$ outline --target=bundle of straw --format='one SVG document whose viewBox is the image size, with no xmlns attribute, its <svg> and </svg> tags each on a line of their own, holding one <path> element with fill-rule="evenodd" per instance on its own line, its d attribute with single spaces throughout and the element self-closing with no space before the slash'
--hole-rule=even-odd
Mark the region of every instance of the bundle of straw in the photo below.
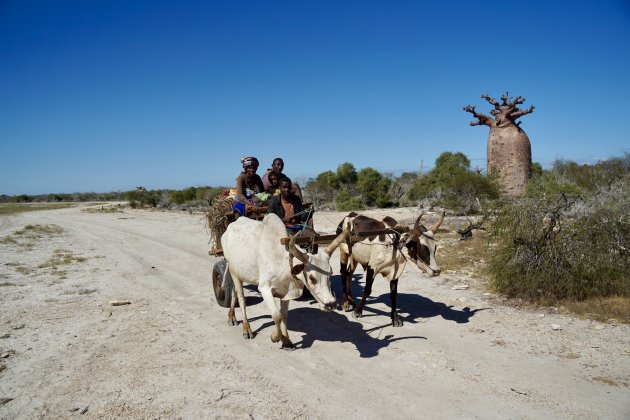
<svg viewBox="0 0 630 420">
<path fill-rule="evenodd" d="M 218 199 L 206 210 L 207 226 L 210 231 L 211 236 L 210 241 L 214 249 L 221 249 L 220 239 L 227 228 L 228 224 L 228 215 L 232 214 L 232 200 L 226 199 Z"/>
</svg>

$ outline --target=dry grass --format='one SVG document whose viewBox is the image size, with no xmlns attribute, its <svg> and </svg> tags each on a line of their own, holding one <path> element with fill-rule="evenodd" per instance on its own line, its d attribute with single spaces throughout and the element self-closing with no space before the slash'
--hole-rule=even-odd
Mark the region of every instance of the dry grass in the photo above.
<svg viewBox="0 0 630 420">
<path fill-rule="evenodd" d="M 83 212 L 92 213 L 124 213 L 124 209 L 128 206 L 125 205 L 117 204 L 115 205 L 102 205 L 101 204 L 99 208 L 90 207 L 92 208 L 86 208 L 82 210 Z"/>
<path fill-rule="evenodd" d="M 61 234 L 63 232 L 63 228 L 57 225 L 50 224 L 48 225 L 26 225 L 24 228 L 17 230 L 9 235 L 0 239 L 0 244 L 5 245 L 17 246 L 25 250 L 32 250 L 36 241 L 41 239 L 45 236 L 52 236 Z"/>
<path fill-rule="evenodd" d="M 51 210 L 72 207 L 76 204 L 70 203 L 30 203 L 26 204 L 18 203 L 8 203 L 6 204 L 0 204 L 0 216 L 24 212 L 47 210 Z"/>
<path fill-rule="evenodd" d="M 23 275 L 28 275 L 28 274 L 32 273 L 33 270 L 30 268 L 23 266 L 18 266 L 15 268 L 16 272 L 17 272 Z"/>
<path fill-rule="evenodd" d="M 48 235 L 50 236 L 59 234 L 63 232 L 63 228 L 57 225 L 52 224 L 48 225 L 27 225 L 22 229 L 16 231 L 12 234 L 18 237 L 22 235 L 26 237 L 38 238 L 42 235 Z"/>
<path fill-rule="evenodd" d="M 226 215 L 231 213 L 232 207 L 232 201 L 217 199 L 206 211 L 206 223 L 209 230 L 210 230 L 213 249 L 218 249 L 221 247 L 220 242 L 220 238 L 227 228 L 228 220 Z"/>
<path fill-rule="evenodd" d="M 53 270 L 58 270 L 58 267 L 63 266 L 79 263 L 86 261 L 86 257 L 74 256 L 71 252 L 66 250 L 59 249 L 56 250 L 51 258 L 45 262 L 38 265 L 37 267 L 43 269 L 49 268 Z M 65 272 L 58 271 L 59 275 L 65 275 Z"/>
<path fill-rule="evenodd" d="M 0 239 L 0 244 L 9 245 L 17 245 L 18 243 L 18 241 L 12 236 L 10 235 Z"/>
<path fill-rule="evenodd" d="M 81 295 L 89 295 L 98 291 L 97 289 L 82 289 L 75 291 L 71 291 L 69 290 L 64 292 L 63 294 L 66 295 L 72 295 L 76 294 Z"/>
<path fill-rule="evenodd" d="M 472 239 L 462 241 L 457 233 L 449 228 L 444 229 L 451 231 L 443 233 L 441 228 L 438 237 L 440 247 L 436 257 L 442 271 L 450 270 L 460 272 L 465 271 L 473 273 L 475 276 L 483 278 L 487 275 L 486 265 L 491 255 L 494 245 L 488 242 L 486 231 L 480 230 L 475 230 Z"/>
<path fill-rule="evenodd" d="M 572 313 L 584 318 L 592 319 L 603 322 L 614 320 L 624 323 L 630 323 L 630 299 L 625 297 L 609 297 L 605 298 L 598 298 L 580 302 L 564 302 L 563 306 Z"/>
</svg>

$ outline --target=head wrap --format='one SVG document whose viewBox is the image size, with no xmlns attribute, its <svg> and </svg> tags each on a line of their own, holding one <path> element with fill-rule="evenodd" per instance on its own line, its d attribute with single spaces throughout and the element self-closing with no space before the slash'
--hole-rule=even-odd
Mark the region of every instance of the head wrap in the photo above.
<svg viewBox="0 0 630 420">
<path fill-rule="evenodd" d="M 257 167 L 259 166 L 259 162 L 256 157 L 242 157 L 241 160 L 241 162 L 243 166 L 243 168 L 248 168 L 246 167 L 253 166 Z"/>
</svg>

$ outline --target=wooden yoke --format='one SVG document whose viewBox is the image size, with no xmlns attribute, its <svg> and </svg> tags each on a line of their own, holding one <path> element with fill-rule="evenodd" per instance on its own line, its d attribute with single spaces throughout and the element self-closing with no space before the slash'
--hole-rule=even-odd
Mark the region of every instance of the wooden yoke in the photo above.
<svg viewBox="0 0 630 420">
<path fill-rule="evenodd" d="M 351 236 L 347 239 L 352 243 L 360 242 L 367 237 L 387 234 L 391 234 L 393 230 L 398 233 L 404 233 L 409 231 L 411 227 L 405 226 L 397 226 L 393 228 L 378 230 L 359 232 L 353 232 Z M 315 244 L 326 244 L 331 243 L 334 239 L 338 237 L 338 234 L 331 234 L 321 235 L 317 234 L 312 237 L 297 237 L 295 243 L 300 244 L 312 243 Z M 289 244 L 290 238 L 281 238 L 280 240 L 281 244 L 285 246 Z"/>
</svg>

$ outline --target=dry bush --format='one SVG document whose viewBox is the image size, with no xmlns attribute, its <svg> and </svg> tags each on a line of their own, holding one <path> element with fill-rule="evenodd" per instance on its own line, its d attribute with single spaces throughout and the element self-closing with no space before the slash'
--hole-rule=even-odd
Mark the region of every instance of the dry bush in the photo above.
<svg viewBox="0 0 630 420">
<path fill-rule="evenodd" d="M 624 206 L 599 205 L 591 199 L 585 204 L 578 198 L 530 198 L 504 202 L 491 226 L 491 232 L 500 245 L 489 266 L 494 289 L 511 297 L 518 297 L 533 301 L 566 300 L 582 301 L 593 298 L 619 296 L 630 299 L 630 219 Z"/>
</svg>

